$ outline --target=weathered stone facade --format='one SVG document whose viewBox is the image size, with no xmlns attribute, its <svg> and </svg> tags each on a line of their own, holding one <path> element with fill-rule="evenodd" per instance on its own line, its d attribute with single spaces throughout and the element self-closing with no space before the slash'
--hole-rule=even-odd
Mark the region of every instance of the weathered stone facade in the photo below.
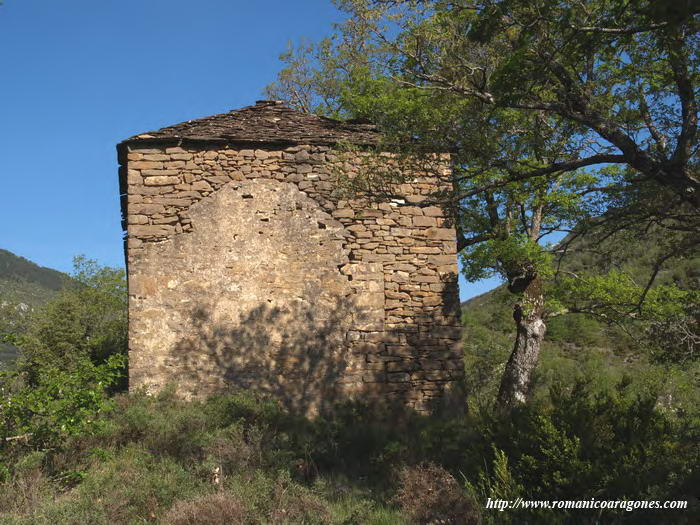
<svg viewBox="0 0 700 525">
<path fill-rule="evenodd" d="M 202 396 L 229 388 L 249 388 L 275 394 L 295 409 L 314 414 L 350 397 L 367 401 L 397 400 L 422 412 L 443 401 L 462 375 L 455 233 L 441 208 L 424 204 L 429 196 L 451 186 L 446 158 L 441 174 L 423 173 L 400 185 L 401 197 L 384 202 L 340 194 L 335 182 L 337 172 L 351 173 L 361 165 L 362 154 L 339 153 L 333 143 L 341 140 L 367 144 L 375 132 L 367 126 L 340 123 L 296 112 L 270 101 L 249 108 L 135 137 L 118 145 L 129 284 L 130 387 L 154 390 L 173 382 L 183 396 Z"/>
</svg>

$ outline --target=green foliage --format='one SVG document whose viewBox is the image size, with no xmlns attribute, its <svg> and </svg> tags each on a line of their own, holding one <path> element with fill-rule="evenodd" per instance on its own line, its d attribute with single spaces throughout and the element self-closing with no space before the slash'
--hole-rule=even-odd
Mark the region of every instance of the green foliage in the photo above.
<svg viewBox="0 0 700 525">
<path fill-rule="evenodd" d="M 347 452 L 325 443 L 329 421 L 311 422 L 283 411 L 276 403 L 244 393 L 220 396 L 201 402 L 186 402 L 176 399 L 169 390 L 155 396 L 136 394 L 116 397 L 110 409 L 99 414 L 99 423 L 90 431 L 68 439 L 61 450 L 15 458 L 8 464 L 9 475 L 0 488 L 0 520 L 11 523 L 66 523 L 81 522 L 117 524 L 150 521 L 165 523 L 198 523 L 216 509 L 224 515 L 243 516 L 251 523 L 363 523 L 394 524 L 405 523 L 398 512 L 375 495 L 366 478 L 350 479 L 344 475 L 343 463 L 369 462 L 369 458 L 361 455 L 346 457 Z M 34 499 L 25 500 L 20 486 L 36 488 Z M 352 431 L 336 422 L 332 434 Z M 355 439 L 360 439 L 360 433 L 353 429 Z M 366 465 L 358 468 L 367 473 Z M 189 515 L 194 521 L 183 521 Z"/>
<path fill-rule="evenodd" d="M 121 269 L 97 266 L 96 262 L 77 256 L 74 262 L 75 269 L 73 276 L 77 285 L 63 291 L 33 314 L 30 328 L 22 345 L 23 355 L 26 361 L 35 363 L 60 361 L 68 364 L 73 360 L 87 356 L 96 363 L 104 362 L 110 355 L 127 352 L 127 298 L 125 272 Z"/>
<path fill-rule="evenodd" d="M 638 285 L 626 272 L 613 270 L 604 275 L 586 274 L 561 277 L 554 286 L 554 293 L 559 300 L 559 305 L 566 304 L 571 312 L 587 312 L 606 323 L 620 326 L 640 345 L 657 360 L 681 362 L 698 358 L 697 347 L 700 340 L 700 332 L 696 313 L 700 307 L 700 292 L 696 289 L 683 289 L 674 284 L 661 284 L 651 287 Z M 550 308 L 556 309 L 557 305 L 550 304 Z"/>
<path fill-rule="evenodd" d="M 556 278 L 546 291 L 548 313 L 577 312 L 548 317 L 545 344 L 549 348 L 587 351 L 600 348 L 628 358 L 650 357 L 657 362 L 679 363 L 697 359 L 699 331 L 696 311 L 699 307 L 697 269 L 699 260 L 690 254 L 660 267 L 653 284 L 648 291 L 644 291 L 657 258 L 667 247 L 663 245 L 672 235 L 657 229 L 638 237 L 626 232 L 604 238 L 594 235 L 579 238 L 568 244 L 566 257 L 559 264 Z M 493 346 L 491 339 L 497 339 L 497 348 L 505 349 L 511 346 L 505 335 L 510 331 L 512 322 L 505 289 L 501 287 L 462 305 L 469 349 L 466 355 L 488 353 Z"/>
<path fill-rule="evenodd" d="M 99 266 L 93 262 L 79 256 L 75 261 L 74 286 L 60 291 L 53 299 L 32 313 L 26 333 L 12 340 L 21 348 L 22 354 L 14 369 L 0 374 L 0 447 L 27 447 L 37 449 L 59 448 L 69 436 L 88 434 L 95 431 L 99 414 L 109 407 L 108 393 L 125 385 L 126 353 L 126 287 L 123 271 Z"/>
<path fill-rule="evenodd" d="M 461 2 L 344 0 L 337 3 L 349 16 L 315 52 L 313 44 L 299 50 L 308 57 L 302 70 L 287 55 L 284 76 L 295 70 L 306 93 L 334 101 L 334 114 L 368 119 L 380 126 L 393 150 L 419 155 L 427 151 L 451 151 L 455 169 L 456 194 L 434 196 L 452 210 L 464 236 L 466 276 L 475 280 L 494 273 L 551 270 L 541 263 L 538 242 L 546 233 L 608 222 L 592 220 L 607 212 L 617 219 L 610 225 L 663 225 L 675 240 L 663 244 L 669 254 L 677 255 L 697 244 L 692 238 L 697 225 L 697 210 L 685 206 L 700 193 L 696 180 L 689 176 L 697 165 L 696 105 L 691 94 L 699 78 L 698 13 L 687 7 L 672 15 L 648 1 L 631 10 L 622 0 L 579 3 L 539 1 L 481 2 L 468 7 Z M 277 91 L 279 98 L 294 99 L 295 86 L 293 81 Z"/>
<path fill-rule="evenodd" d="M 507 280 L 509 275 L 513 275 L 514 269 L 526 268 L 529 273 L 538 275 L 545 280 L 553 275 L 552 256 L 543 246 L 522 234 L 514 234 L 502 239 L 498 238 L 494 239 L 468 247 L 460 253 L 464 274 L 468 281 L 474 281 L 490 277 L 497 273 L 502 279 Z"/>
<path fill-rule="evenodd" d="M 290 100 L 305 109 L 334 107 L 332 113 L 372 119 L 384 128 L 405 138 L 455 146 L 469 154 L 467 161 L 489 158 L 491 167 L 506 168 L 508 181 L 521 180 L 520 175 L 550 166 L 549 174 L 570 171 L 566 161 L 581 160 L 606 172 L 608 189 L 630 191 L 631 179 L 605 165 L 612 161 L 640 172 L 659 189 L 671 186 L 683 202 L 697 192 L 697 182 L 689 175 L 697 164 L 696 103 L 692 96 L 699 77 L 698 12 L 688 6 L 671 11 L 654 7 L 666 3 L 644 1 L 631 10 L 623 0 L 586 2 L 517 1 L 501 2 L 488 0 L 471 5 L 463 2 L 425 1 L 340 0 L 337 5 L 349 15 L 332 36 L 316 46 L 306 43 L 298 49 L 305 61 L 292 53 L 282 57 L 286 64 L 274 89 L 277 97 Z M 298 104 L 298 92 L 325 100 L 323 104 Z"/>
<path fill-rule="evenodd" d="M 472 494 L 481 501 L 485 499 L 515 500 L 523 494 L 524 488 L 514 479 L 508 464 L 508 456 L 501 450 L 494 448 L 493 453 L 493 461 L 490 469 L 486 468 L 478 473 L 478 481 L 474 483 L 467 481 L 466 484 L 467 491 Z"/>
<path fill-rule="evenodd" d="M 547 326 L 547 339 L 557 344 L 568 344 L 583 348 L 599 348 L 607 346 L 611 344 L 610 338 L 606 336 L 606 326 L 590 316 L 582 314 L 557 317 L 549 320 Z M 617 340 L 617 348 L 621 347 L 622 340 Z M 623 337 L 621 333 L 620 339 Z"/>
<path fill-rule="evenodd" d="M 115 384 L 123 377 L 126 359 L 124 355 L 117 354 L 109 357 L 106 362 L 96 365 L 88 359 L 76 360 L 70 369 L 63 369 L 57 365 L 47 364 L 37 371 L 35 380 L 28 385 L 22 372 L 8 372 L 0 376 L 0 439 L 24 435 L 23 441 L 36 448 L 50 448 L 61 444 L 67 437 L 92 432 L 99 414 L 110 405 L 105 390 Z"/>
<path fill-rule="evenodd" d="M 311 421 L 289 414 L 272 401 L 246 393 L 223 395 L 201 402 L 182 402 L 166 391 L 156 396 L 137 394 L 118 396 L 112 406 L 98 415 L 99 424 L 67 440 L 61 449 L 36 453 L 4 451 L 6 469 L 0 492 L 1 521 L 11 523 L 70 523 L 75 520 L 98 523 L 129 523 L 140 520 L 174 523 L 196 515 L 243 515 L 252 522 L 329 523 L 408 523 L 413 518 L 455 511 L 477 523 L 481 513 L 485 522 L 516 523 L 527 521 L 562 523 L 588 515 L 579 510 L 550 512 L 546 515 L 483 510 L 486 498 L 565 499 L 688 499 L 691 503 L 700 452 L 698 444 L 697 390 L 689 389 L 690 398 L 658 396 L 658 384 L 650 377 L 638 374 L 634 380 L 613 381 L 605 388 L 590 379 L 599 377 L 594 369 L 587 380 L 567 381 L 575 386 L 553 386 L 533 404 L 521 407 L 507 416 L 484 409 L 446 419 L 410 416 L 402 421 L 355 406 L 340 407 L 333 417 Z M 694 509 L 677 514 L 604 513 L 598 517 L 603 524 L 621 519 L 634 523 L 683 521 Z M 465 480 L 464 492 L 455 480 Z M 399 511 L 389 501 L 400 504 Z"/>
<path fill-rule="evenodd" d="M 483 441 L 482 446 L 475 442 L 468 445 L 469 453 L 477 457 L 492 457 L 491 467 L 474 467 L 478 472 L 475 478 L 465 473 L 469 478 L 478 480 L 467 485 L 483 501 L 488 497 L 494 499 L 568 500 L 605 499 L 693 499 L 687 489 L 698 474 L 694 463 L 700 451 L 696 444 L 691 445 L 697 436 L 698 426 L 690 429 L 668 417 L 656 408 L 657 398 L 654 394 L 632 395 L 627 391 L 629 385 L 623 382 L 611 391 L 599 392 L 582 382 L 570 388 L 552 388 L 546 403 L 520 407 L 507 418 L 488 415 L 479 423 Z M 521 523 L 528 520 L 546 523 L 563 523 L 593 518 L 599 511 L 574 511 L 570 514 L 564 511 L 508 511 L 500 514 L 497 510 L 486 516 L 497 523 Z M 605 523 L 615 520 L 628 520 L 632 523 L 658 523 L 662 515 L 664 522 L 683 522 L 690 515 L 652 512 L 635 514 L 611 511 L 601 516 Z"/>
<path fill-rule="evenodd" d="M 532 322 L 546 313 L 569 311 L 589 315 L 567 326 L 567 320 L 553 322 L 559 338 L 581 337 L 576 344 L 601 344 L 617 336 L 626 347 L 636 328 L 645 333 L 646 345 L 662 360 L 694 358 L 698 344 L 697 308 L 678 308 L 693 297 L 672 288 L 630 286 L 618 272 L 603 276 L 579 273 L 579 279 L 560 279 L 557 286 L 546 286 L 554 275 L 551 247 L 541 245 L 550 232 L 600 230 L 611 232 L 660 228 L 667 233 L 650 274 L 657 277 L 663 261 L 696 251 L 700 187 L 697 180 L 697 106 L 695 92 L 700 73 L 698 12 L 687 5 L 673 14 L 645 0 L 633 9 L 623 0 L 598 0 L 586 3 L 518 0 L 477 2 L 341 0 L 336 4 L 349 15 L 320 46 L 307 45 L 282 57 L 285 64 L 275 93 L 305 110 L 316 109 L 338 116 L 366 119 L 378 125 L 386 138 L 380 149 L 398 152 L 405 157 L 425 157 L 426 152 L 451 152 L 454 191 L 431 196 L 453 215 L 465 274 L 468 281 L 499 275 L 518 296 L 516 309 Z M 374 168 L 364 190 L 378 194 L 376 178 L 392 179 Z M 593 319 L 621 327 L 597 336 Z M 324 104 L 298 104 L 300 90 L 307 100 L 323 98 Z M 505 378 L 516 375 L 507 367 Z"/>
<path fill-rule="evenodd" d="M 563 276 L 558 283 L 557 295 L 575 308 L 588 303 L 591 311 L 613 319 L 628 319 L 631 313 L 636 312 L 638 318 L 664 318 L 682 315 L 686 304 L 697 303 L 700 298 L 697 291 L 680 289 L 676 286 L 660 285 L 647 290 L 636 283 L 625 273 L 613 270 L 604 275 Z"/>
<path fill-rule="evenodd" d="M 180 465 L 168 458 L 154 458 L 137 447 L 128 447 L 117 452 L 114 456 L 86 469 L 83 479 L 71 493 L 69 497 L 55 497 L 61 495 L 54 492 L 55 499 L 51 497 L 35 502 L 33 506 L 23 507 L 21 502 L 12 502 L 18 511 L 5 517 L 3 523 L 31 524 L 84 523 L 106 524 L 151 522 L 177 499 L 187 497 L 203 485 L 202 481 L 192 477 Z"/>
<path fill-rule="evenodd" d="M 507 319 L 500 319 L 502 297 L 507 293 L 500 289 L 470 301 L 464 310 L 466 335 L 465 361 L 469 408 L 476 417 L 472 433 L 452 428 L 453 436 L 462 436 L 461 459 L 450 459 L 451 464 L 459 464 L 478 500 L 484 501 L 505 478 L 523 489 L 516 495 L 528 499 L 589 499 L 675 499 L 697 481 L 700 474 L 695 466 L 700 420 L 699 362 L 687 362 L 680 366 L 655 364 L 649 350 L 637 342 L 620 340 L 624 333 L 593 318 L 580 315 L 569 315 L 552 319 L 534 382 L 533 402 L 511 413 L 507 419 L 490 411 L 500 369 L 508 357 L 510 342 L 506 335 Z M 494 511 L 485 515 L 486 522 L 501 523 L 565 523 L 588 519 L 586 513 L 566 514 L 549 512 L 545 514 Z M 603 514 L 599 518 L 603 523 L 627 520 L 632 523 L 687 523 L 691 513 Z M 449 440 L 438 432 L 430 434 L 433 441 Z M 502 456 L 496 454 L 493 447 L 506 455 L 507 470 Z M 642 336 L 641 324 L 636 334 Z"/>
</svg>

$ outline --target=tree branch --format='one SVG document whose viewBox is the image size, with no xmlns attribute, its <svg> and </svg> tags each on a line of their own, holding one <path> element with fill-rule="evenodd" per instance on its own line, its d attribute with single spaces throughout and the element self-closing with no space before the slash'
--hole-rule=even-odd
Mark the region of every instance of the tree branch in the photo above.
<svg viewBox="0 0 700 525">
<path fill-rule="evenodd" d="M 508 170 L 511 176 L 499 180 L 470 190 L 466 192 L 459 194 L 457 198 L 461 199 L 473 196 L 482 192 L 498 188 L 511 183 L 552 174 L 556 173 L 573 171 L 580 168 L 593 165 L 607 163 L 625 163 L 627 159 L 622 155 L 608 154 L 598 154 L 593 156 L 566 162 L 553 163 L 546 167 L 537 169 L 524 173 L 518 173 L 514 170 Z M 468 179 L 470 177 L 458 177 L 458 180 Z"/>
<path fill-rule="evenodd" d="M 669 62 L 677 88 L 681 105 L 682 119 L 681 130 L 677 142 L 676 148 L 672 157 L 672 162 L 680 167 L 686 164 L 690 154 L 690 150 L 697 132 L 698 118 L 697 114 L 698 110 L 696 103 L 693 85 L 688 72 L 688 58 L 685 52 L 684 40 L 680 35 L 676 35 L 671 41 L 668 51 Z"/>
<path fill-rule="evenodd" d="M 619 28 L 592 26 L 579 26 L 569 25 L 570 28 L 577 31 L 592 33 L 615 34 L 633 34 L 650 31 L 663 28 L 669 26 L 668 22 L 657 23 L 644 26 L 634 26 Z"/>
</svg>

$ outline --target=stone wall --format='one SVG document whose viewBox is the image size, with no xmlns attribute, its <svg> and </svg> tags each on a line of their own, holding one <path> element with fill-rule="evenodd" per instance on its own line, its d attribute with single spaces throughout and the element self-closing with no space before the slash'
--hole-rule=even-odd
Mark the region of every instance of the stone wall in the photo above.
<svg viewBox="0 0 700 525">
<path fill-rule="evenodd" d="M 275 394 L 292 407 L 311 414 L 325 410 L 335 402 L 354 397 L 369 401 L 397 400 L 422 412 L 441 402 L 462 375 L 455 233 L 439 207 L 424 205 L 427 197 L 450 186 L 447 168 L 441 168 L 442 176 L 423 174 L 396 188 L 402 196 L 385 202 L 343 197 L 334 181 L 338 172 L 352 173 L 362 167 L 362 154 L 347 156 L 322 146 L 251 149 L 223 145 L 170 146 L 133 142 L 119 146 L 123 185 L 130 303 L 130 388 L 157 389 L 172 381 L 184 396 L 203 396 L 229 387 L 250 388 Z"/>
</svg>

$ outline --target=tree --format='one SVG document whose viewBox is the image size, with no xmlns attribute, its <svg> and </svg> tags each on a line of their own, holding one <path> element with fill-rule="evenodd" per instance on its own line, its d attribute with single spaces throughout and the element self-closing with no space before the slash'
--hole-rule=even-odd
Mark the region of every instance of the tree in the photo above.
<svg viewBox="0 0 700 525">
<path fill-rule="evenodd" d="M 571 147 L 560 150 L 561 155 L 536 161 L 493 151 L 489 165 L 502 171 L 503 178 L 486 183 L 491 187 L 517 180 L 547 176 L 583 168 L 605 170 L 607 175 L 595 190 L 606 197 L 608 212 L 605 220 L 592 220 L 577 227 L 579 233 L 615 223 L 645 227 L 652 222 L 689 233 L 690 240 L 700 225 L 698 193 L 697 90 L 700 57 L 698 8 L 691 2 L 660 2 L 617 0 L 599 0 L 583 2 L 524 1 L 497 1 L 343 0 L 337 4 L 351 15 L 334 36 L 314 47 L 308 44 L 284 57 L 288 65 L 280 74 L 280 83 L 269 86 L 269 94 L 326 114 L 370 119 L 400 137 L 411 137 L 416 125 L 396 112 L 381 112 L 382 99 L 368 104 L 368 97 L 378 98 L 376 82 L 383 79 L 394 86 L 421 91 L 426 105 L 457 99 L 464 101 L 463 107 L 504 108 L 520 116 L 547 119 L 572 128 Z M 467 125 L 459 138 L 453 132 L 443 143 L 458 141 L 472 152 L 485 145 L 479 130 Z M 290 94 L 290 85 L 303 86 L 303 103 Z M 698 245 L 685 239 L 681 244 L 689 251 Z M 447 128 L 437 124 L 434 136 Z"/>
<path fill-rule="evenodd" d="M 491 152 L 484 149 L 486 155 L 464 152 L 469 156 L 456 166 L 456 174 L 461 179 L 456 193 L 470 197 L 459 197 L 459 208 L 456 214 L 461 237 L 460 247 L 464 274 L 468 280 L 473 281 L 496 274 L 507 283 L 507 288 L 516 299 L 513 309 L 513 319 L 515 323 L 515 342 L 501 380 L 497 401 L 502 408 L 526 401 L 546 330 L 546 319 L 551 310 L 548 298 L 547 284 L 554 272 L 552 252 L 542 241 L 551 233 L 565 231 L 586 218 L 595 210 L 585 198 L 586 190 L 597 177 L 582 170 L 565 172 L 547 177 L 527 179 L 489 187 L 493 181 L 503 179 L 507 174 L 490 166 Z M 484 121 L 485 141 L 503 151 L 508 143 L 509 156 L 537 163 L 540 159 L 559 154 L 561 149 L 570 146 L 570 131 L 540 117 L 536 124 L 508 112 L 489 110 L 483 116 L 488 119 L 488 127 Z M 521 129 L 515 139 L 515 128 Z"/>
<path fill-rule="evenodd" d="M 336 35 L 315 48 L 306 47 L 314 59 L 304 61 L 304 108 L 314 107 L 337 116 L 369 119 L 383 128 L 389 144 L 382 145 L 414 157 L 430 151 L 451 151 L 455 168 L 455 194 L 434 196 L 436 200 L 453 211 L 468 277 L 476 278 L 493 271 L 505 277 L 511 291 L 521 297 L 514 309 L 517 331 L 516 342 L 498 395 L 502 406 L 524 400 L 545 329 L 545 282 L 552 270 L 540 241 L 548 232 L 568 230 L 570 240 L 591 227 L 617 229 L 654 223 L 683 233 L 672 249 L 675 255 L 697 247 L 696 228 L 698 221 L 696 82 L 698 76 L 697 17 L 690 5 L 677 16 L 645 2 L 603 1 L 561 3 L 548 0 L 504 2 L 349 0 L 338 3 L 351 15 Z M 292 80 L 298 72 L 299 56 L 290 53 L 280 79 Z M 271 86 L 270 94 L 290 100 L 285 83 Z M 646 298 L 654 276 L 637 296 Z M 314 97 L 322 93 L 323 104 L 314 103 Z M 669 259 L 663 253 L 659 265 Z"/>
<path fill-rule="evenodd" d="M 417 1 L 347 0 L 339 4 L 352 15 L 354 28 L 359 27 L 383 49 L 381 71 L 397 82 L 431 92 L 448 92 L 495 107 L 509 108 L 517 112 L 553 115 L 576 127 L 581 139 L 588 142 L 588 147 L 566 161 L 579 167 L 615 163 L 632 167 L 640 180 L 651 180 L 674 191 L 681 200 L 700 207 L 700 179 L 697 173 L 697 86 L 699 71 L 699 8 L 692 2 L 597 0 L 582 2 L 556 2 L 552 0 Z M 560 159 L 553 159 L 546 165 L 523 176 L 536 176 L 570 167 L 556 165 Z"/>
<path fill-rule="evenodd" d="M 336 47 L 334 67 L 347 80 L 357 73 L 357 63 L 348 68 L 348 59 L 363 56 L 364 65 L 404 86 L 412 86 L 430 93 L 446 93 L 519 112 L 554 115 L 575 126 L 589 147 L 563 165 L 560 158 L 520 176 L 537 176 L 570 168 L 616 162 L 633 168 L 639 179 L 650 180 L 673 190 L 683 201 L 700 206 L 700 180 L 697 174 L 697 90 L 700 41 L 698 35 L 700 8 L 690 0 L 675 2 L 607 0 L 580 2 L 557 2 L 550 0 L 421 1 L 417 0 L 342 0 L 337 3 L 352 16 L 342 27 L 343 39 Z M 325 42 L 320 57 L 329 57 L 329 41 Z M 337 52 L 346 53 L 344 64 Z"/>
<path fill-rule="evenodd" d="M 127 350 L 127 292 L 125 274 L 123 269 L 100 266 L 94 261 L 80 256 L 74 259 L 73 284 L 63 290 L 53 299 L 33 314 L 27 334 L 22 345 L 22 354 L 25 362 L 59 362 L 68 366 L 73 359 L 87 357 L 96 364 L 101 364 L 112 354 L 125 354 Z"/>
<path fill-rule="evenodd" d="M 515 339 L 512 353 L 504 374 L 498 398 L 500 406 L 508 407 L 527 398 L 546 328 L 544 281 L 552 274 L 552 258 L 540 241 L 550 233 L 571 227 L 587 215 L 589 205 L 583 197 L 594 176 L 584 171 L 561 173 L 545 178 L 528 178 L 506 184 L 493 184 L 509 175 L 491 162 L 495 155 L 508 156 L 537 163 L 539 159 L 561 154 L 559 150 L 571 146 L 571 129 L 539 115 L 537 121 L 496 108 L 485 108 L 464 103 L 459 97 L 442 95 L 439 102 L 426 100 L 425 94 L 418 89 L 395 85 L 383 78 L 361 78 L 356 72 L 354 88 L 362 87 L 351 97 L 356 114 L 385 116 L 385 129 L 392 127 L 386 138 L 392 143 L 379 146 L 379 151 L 388 148 L 396 152 L 402 169 L 392 171 L 391 163 L 397 158 L 378 155 L 353 182 L 354 189 L 376 197 L 378 193 L 395 191 L 405 174 L 417 167 L 426 168 L 415 159 L 428 151 L 452 151 L 457 186 L 454 194 L 435 196 L 439 203 L 453 210 L 460 237 L 459 243 L 467 279 L 474 280 L 496 273 L 508 283 L 508 289 L 518 298 L 514 307 Z M 467 128 L 475 137 L 479 134 L 479 148 L 463 140 Z M 378 172 L 387 184 L 373 184 Z M 386 166 L 381 165 L 383 159 L 390 159 Z M 410 137 L 421 137 L 419 142 Z"/>
<path fill-rule="evenodd" d="M 77 257 L 74 261 L 73 283 L 30 316 L 27 332 L 12 339 L 22 352 L 14 369 L 0 374 L 0 452 L 5 439 L 21 439 L 37 447 L 45 448 L 59 445 L 62 438 L 83 432 L 94 425 L 96 414 L 106 408 L 108 392 L 126 387 L 125 374 L 127 343 L 127 299 L 125 273 L 122 269 L 103 267 L 83 257 Z"/>
</svg>

